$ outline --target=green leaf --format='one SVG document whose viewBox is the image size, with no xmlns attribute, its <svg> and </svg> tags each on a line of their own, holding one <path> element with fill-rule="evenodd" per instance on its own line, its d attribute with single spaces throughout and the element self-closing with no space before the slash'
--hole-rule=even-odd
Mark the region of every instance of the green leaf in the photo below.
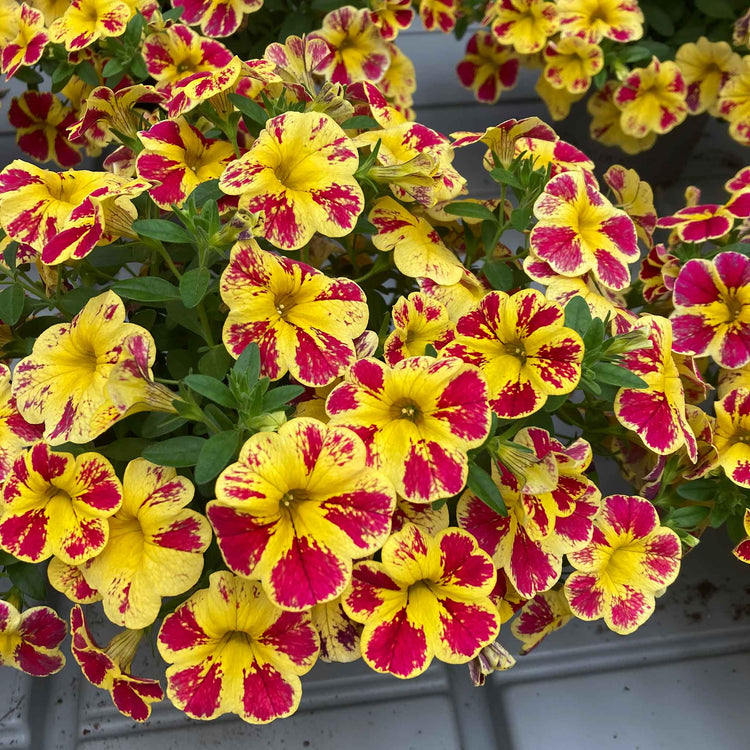
<svg viewBox="0 0 750 750">
<path fill-rule="evenodd" d="M 489 474 L 476 464 L 470 461 L 468 471 L 468 477 L 467 484 L 470 490 L 489 507 L 502 516 L 507 516 L 507 510 L 502 495 Z"/>
<path fill-rule="evenodd" d="M 588 330 L 592 323 L 592 318 L 590 310 L 584 298 L 580 296 L 575 296 L 565 306 L 564 310 L 565 314 L 565 325 L 574 330 L 583 336 Z"/>
<path fill-rule="evenodd" d="M 659 34 L 666 37 L 671 37 L 674 33 L 675 29 L 673 20 L 665 10 L 656 5 L 649 4 L 648 6 L 643 8 L 648 26 Z"/>
<path fill-rule="evenodd" d="M 204 442 L 195 468 L 194 477 L 197 484 L 201 484 L 211 481 L 220 474 L 234 456 L 239 446 L 240 436 L 238 432 L 233 430 L 216 433 Z"/>
<path fill-rule="evenodd" d="M 170 221 L 158 219 L 144 219 L 133 222 L 132 227 L 136 233 L 143 237 L 154 239 L 164 242 L 187 244 L 192 244 L 194 240 L 193 236 L 184 228 Z"/>
<path fill-rule="evenodd" d="M 662 61 L 672 59 L 674 56 L 674 51 L 671 46 L 651 39 L 641 40 L 641 45 L 647 48 L 654 55 Z"/>
<path fill-rule="evenodd" d="M 532 215 L 532 210 L 530 207 L 522 208 L 519 207 L 514 209 L 511 213 L 510 220 L 511 226 L 517 231 L 522 232 L 526 230 Z"/>
<path fill-rule="evenodd" d="M 162 18 L 166 21 L 171 21 L 175 22 L 179 20 L 182 15 L 184 11 L 184 6 L 177 6 L 162 13 Z"/>
<path fill-rule="evenodd" d="M 542 409 L 545 413 L 553 413 L 563 405 L 568 399 L 568 395 L 552 395 L 554 396 L 549 396 L 545 404 Z"/>
<path fill-rule="evenodd" d="M 193 308 L 200 304 L 208 289 L 211 282 L 211 276 L 210 271 L 206 268 L 197 268 L 186 272 L 181 278 L 179 284 L 179 292 L 184 305 L 188 308 Z"/>
<path fill-rule="evenodd" d="M 522 184 L 518 178 L 510 171 L 502 167 L 497 167 L 489 171 L 494 181 L 500 184 L 504 184 L 518 189 L 522 188 Z"/>
<path fill-rule="evenodd" d="M 200 207 L 209 201 L 216 201 L 224 197 L 224 193 L 219 189 L 219 179 L 214 179 L 199 184 L 193 191 L 190 197 L 194 199 L 195 205 Z"/>
<path fill-rule="evenodd" d="M 100 293 L 99 289 L 92 287 L 76 287 L 61 297 L 59 303 L 59 308 L 65 313 L 71 316 L 76 315 L 86 304 L 91 299 Z"/>
<path fill-rule="evenodd" d="M 153 444 L 144 449 L 143 458 L 160 465 L 181 468 L 193 466 L 197 463 L 202 448 L 206 440 L 196 436 L 181 436 L 168 439 L 159 443 Z"/>
<path fill-rule="evenodd" d="M 19 560 L 9 553 L 1 549 L 0 550 L 0 566 L 5 567 L 19 562 Z"/>
<path fill-rule="evenodd" d="M 117 58 L 111 58 L 106 63 L 102 71 L 102 75 L 106 78 L 114 77 L 122 74 L 128 63 Z"/>
<path fill-rule="evenodd" d="M 266 412 L 273 412 L 279 410 L 289 402 L 303 393 L 305 389 L 301 386 L 297 385 L 289 385 L 285 386 L 280 386 L 268 391 L 265 395 L 263 401 L 263 410 Z"/>
<path fill-rule="evenodd" d="M 119 461 L 129 461 L 141 456 L 142 450 L 149 444 L 145 438 L 131 437 L 122 438 L 104 446 L 97 446 L 96 450 L 110 460 Z"/>
<path fill-rule="evenodd" d="M 444 209 L 446 213 L 464 218 L 468 218 L 482 220 L 491 221 L 497 224 L 497 217 L 485 206 L 479 203 L 465 202 L 460 202 L 447 205 Z"/>
<path fill-rule="evenodd" d="M 696 0 L 695 4 L 697 8 L 710 18 L 725 19 L 734 19 L 735 15 L 731 2 L 728 0 Z"/>
<path fill-rule="evenodd" d="M 237 94 L 229 94 L 229 99 L 240 112 L 254 122 L 264 126 L 269 118 L 269 113 L 256 102 L 244 96 Z"/>
<path fill-rule="evenodd" d="M 680 485 L 676 488 L 677 495 L 687 500 L 702 502 L 715 499 L 717 492 L 717 481 L 709 479 L 700 479 Z"/>
<path fill-rule="evenodd" d="M 95 88 L 101 84 L 96 70 L 90 61 L 85 60 L 75 67 L 75 73 L 82 81 Z"/>
<path fill-rule="evenodd" d="M 261 364 L 259 348 L 255 342 L 251 342 L 242 352 L 240 356 L 234 364 L 233 371 L 239 375 L 245 375 L 250 382 L 257 381 L 260 376 L 260 368 Z"/>
<path fill-rule="evenodd" d="M 357 115 L 349 118 L 340 125 L 343 129 L 377 129 L 380 127 L 378 123 L 374 118 L 364 115 Z M 338 2 L 338 0 L 330 0 L 330 2 L 335 2 L 337 3 L 334 7 L 338 7 Z"/>
<path fill-rule="evenodd" d="M 180 299 L 180 291 L 171 283 L 165 279 L 158 277 L 137 277 L 139 278 L 125 279 L 117 282 L 112 286 L 112 290 L 122 297 L 141 302 L 165 302 Z"/>
<path fill-rule="evenodd" d="M 651 50 L 647 47 L 639 45 L 634 45 L 625 48 L 619 56 L 619 58 L 623 63 L 627 64 L 639 62 L 646 62 L 650 61 L 652 55 Z"/>
<path fill-rule="evenodd" d="M 46 589 L 45 580 L 40 566 L 36 564 L 23 562 L 17 562 L 17 563 L 7 566 L 5 570 L 13 585 L 17 587 L 24 595 L 38 601 L 44 601 L 46 598 Z"/>
<path fill-rule="evenodd" d="M 710 508 L 705 506 L 690 506 L 675 509 L 671 514 L 668 520 L 672 523 L 683 528 L 690 529 L 695 527 L 707 518 L 710 513 Z"/>
<path fill-rule="evenodd" d="M 143 422 L 140 429 L 140 434 L 145 438 L 153 439 L 164 435 L 170 433 L 186 424 L 187 420 L 178 415 L 165 413 L 154 412 L 149 414 Z"/>
<path fill-rule="evenodd" d="M 506 262 L 491 260 L 485 262 L 482 268 L 482 272 L 494 289 L 506 291 L 512 287 L 513 281 L 513 269 Z"/>
<path fill-rule="evenodd" d="M 238 404 L 228 387 L 223 383 L 210 376 L 197 374 L 193 374 L 187 376 L 184 380 L 185 384 L 194 391 L 214 402 L 229 408 L 237 408 Z"/>
<path fill-rule="evenodd" d="M 25 298 L 24 291 L 22 287 L 16 283 L 0 292 L 0 319 L 7 325 L 12 326 L 16 324 L 20 318 L 23 311 Z"/>
<path fill-rule="evenodd" d="M 198 363 L 198 370 L 201 374 L 210 376 L 222 381 L 232 365 L 233 360 L 222 344 L 215 346 L 202 356 Z"/>
<path fill-rule="evenodd" d="M 598 362 L 592 366 L 597 382 L 625 388 L 641 389 L 646 388 L 648 384 L 640 377 L 625 368 L 618 365 L 604 362 Z"/>
</svg>

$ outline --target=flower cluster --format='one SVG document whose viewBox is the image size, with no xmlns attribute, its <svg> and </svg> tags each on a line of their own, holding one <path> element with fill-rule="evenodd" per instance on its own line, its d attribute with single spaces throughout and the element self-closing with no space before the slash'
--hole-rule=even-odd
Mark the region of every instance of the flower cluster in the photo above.
<svg viewBox="0 0 750 750">
<path fill-rule="evenodd" d="M 40 677 L 62 669 L 66 622 L 44 603 L 47 582 L 70 601 L 69 650 L 85 677 L 135 722 L 149 719 L 152 704 L 167 698 L 190 718 L 213 719 L 229 712 L 258 725 L 288 716 L 299 708 L 303 677 L 320 660 L 346 662 L 361 658 L 371 669 L 405 679 L 424 673 L 433 660 L 467 666 L 474 683 L 514 664 L 505 633 L 518 637 L 524 654 L 571 619 L 598 620 L 621 635 L 642 626 L 706 528 L 728 525 L 739 560 L 749 561 L 750 505 L 750 168 L 728 180 L 723 202 L 703 203 L 693 187 L 679 211 L 659 216 L 650 187 L 632 170 L 612 165 L 598 181 L 592 160 L 536 117 L 505 121 L 482 132 L 440 133 L 412 119 L 413 70 L 393 41 L 415 16 L 409 3 L 392 0 L 322 12 L 318 29 L 235 56 L 247 15 L 267 13 L 256 0 L 159 3 L 75 0 L 67 6 L 9 2 L 0 28 L 3 70 L 31 85 L 9 108 L 20 146 L 43 166 L 17 159 L 0 170 L 0 663 Z M 539 55 L 545 88 L 577 98 L 605 68 L 606 50 L 640 35 L 643 19 L 635 2 L 499 0 L 487 9 L 491 31 L 475 35 L 460 75 L 487 102 L 515 80 L 520 55 Z M 626 74 L 611 92 L 621 130 L 634 140 L 673 126 L 693 105 L 659 107 L 682 59 Z M 474 200 L 454 163 L 456 149 L 482 146 L 476 153 L 498 191 L 492 200 Z M 683 74 L 683 100 L 720 108 L 729 84 Z M 447 30 L 462 22 L 456 2 L 422 0 L 418 9 L 426 27 Z M 618 462 L 633 493 L 611 495 L 600 485 L 595 452 Z M 162 680 L 131 672 L 148 640 L 165 663 Z M 72 168 L 83 154 L 102 154 L 101 168 L 58 171 L 45 161 Z M 95 631 L 102 616 L 118 630 L 103 647 Z"/>
</svg>

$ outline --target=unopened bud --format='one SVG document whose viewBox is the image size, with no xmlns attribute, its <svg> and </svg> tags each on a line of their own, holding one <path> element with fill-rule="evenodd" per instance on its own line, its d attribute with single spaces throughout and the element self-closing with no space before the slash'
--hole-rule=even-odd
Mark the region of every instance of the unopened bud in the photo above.
<svg viewBox="0 0 750 750">
<path fill-rule="evenodd" d="M 247 426 L 251 429 L 258 432 L 275 432 L 287 422 L 286 413 L 282 410 L 270 413 L 260 415 L 249 420 Z"/>
<path fill-rule="evenodd" d="M 352 116 L 354 112 L 354 106 L 344 98 L 345 89 L 342 85 L 337 83 L 325 82 L 320 91 L 315 98 L 308 106 L 308 110 L 327 114 L 338 123 L 344 122 Z"/>
<path fill-rule="evenodd" d="M 475 687 L 479 687 L 484 685 L 486 677 L 496 671 L 504 671 L 513 667 L 516 662 L 515 658 L 498 642 L 496 641 L 481 650 L 478 656 L 468 663 L 470 678 Z"/>
</svg>

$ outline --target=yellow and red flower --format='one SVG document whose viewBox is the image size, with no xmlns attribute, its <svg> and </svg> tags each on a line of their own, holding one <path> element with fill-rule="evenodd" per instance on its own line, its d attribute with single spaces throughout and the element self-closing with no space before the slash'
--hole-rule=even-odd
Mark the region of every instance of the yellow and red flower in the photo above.
<svg viewBox="0 0 750 750">
<path fill-rule="evenodd" d="M 87 583 L 102 595 L 105 615 L 114 623 L 132 629 L 144 628 L 152 624 L 158 615 L 162 597 L 182 594 L 196 583 L 203 569 L 203 554 L 210 543 L 211 533 L 207 520 L 197 512 L 184 508 L 193 498 L 193 487 L 188 479 L 177 475 L 176 470 L 155 465 L 143 459 L 136 459 L 127 465 L 123 479 L 123 500 L 121 508 L 109 519 L 109 538 L 106 546 L 85 568 L 83 573 Z"/>
<path fill-rule="evenodd" d="M 636 137 L 623 131 L 621 124 L 622 112 L 615 103 L 613 98 L 619 86 L 618 81 L 607 81 L 601 89 L 590 96 L 586 103 L 588 113 L 592 116 L 589 130 L 592 138 L 608 146 L 619 146 L 625 153 L 633 155 L 649 149 L 655 144 L 657 134 L 651 130 L 641 137 Z"/>
<path fill-rule="evenodd" d="M 473 91 L 477 100 L 484 103 L 493 104 L 498 100 L 502 92 L 513 88 L 517 82 L 520 65 L 518 57 L 512 48 L 500 44 L 489 31 L 480 30 L 471 37 L 467 45 L 465 55 L 456 68 L 458 77 L 462 86 Z"/>
<path fill-rule="evenodd" d="M 5 364 L 0 364 L 0 484 L 4 482 L 16 459 L 26 447 L 41 439 L 44 426 L 36 424 L 31 424 L 25 420 L 18 410 L 16 400 L 11 391 L 11 376 L 9 368 Z"/>
<path fill-rule="evenodd" d="M 557 8 L 560 19 L 560 31 L 562 36 L 581 36 L 597 43 L 605 37 L 621 44 L 642 38 L 644 16 L 636 0 L 557 0 Z"/>
<path fill-rule="evenodd" d="M 741 561 L 750 564 L 750 509 L 746 509 L 743 520 L 745 538 L 738 543 L 733 550 L 733 554 Z"/>
<path fill-rule="evenodd" d="M 718 254 L 713 260 L 699 259 L 689 260 L 681 269 L 674 285 L 673 300 L 675 311 L 671 317 L 674 338 L 673 349 L 678 353 L 699 356 L 711 356 L 722 368 L 739 369 L 750 362 L 750 259 L 741 253 L 725 252 Z"/>
<path fill-rule="evenodd" d="M 273 605 L 263 591 L 259 582 L 243 580 L 226 571 L 211 574 L 208 589 L 199 590 L 165 619 L 160 630 L 157 643 L 160 654 L 170 665 L 166 671 L 168 683 L 167 694 L 173 704 L 192 718 L 209 720 L 227 713 L 234 713 L 248 723 L 263 724 L 296 712 L 301 696 L 300 675 L 307 673 L 315 663 L 319 652 L 319 639 L 308 612 L 285 612 Z"/>
<path fill-rule="evenodd" d="M 408 120 L 414 120 L 414 114 L 411 108 L 413 103 L 413 95 L 417 88 L 416 73 L 412 60 L 393 43 L 389 43 L 388 47 L 390 58 L 390 63 L 386 72 L 378 85 L 389 102 L 400 114 Z"/>
<path fill-rule="evenodd" d="M 641 328 L 648 333 L 648 346 L 624 353 L 621 365 L 646 381 L 647 387 L 639 389 L 621 388 L 617 393 L 614 403 L 614 410 L 617 420 L 625 427 L 634 431 L 651 451 L 660 455 L 670 455 L 685 446 L 692 461 L 697 457 L 696 439 L 686 418 L 685 394 L 677 364 L 672 354 L 672 326 L 667 319 L 655 316 L 644 316 L 633 323 L 633 328 Z"/>
<path fill-rule="evenodd" d="M 70 565 L 77 565 L 97 555 L 105 547 L 108 537 L 108 524 L 106 519 L 118 510 L 122 501 L 122 488 L 109 461 L 97 453 L 84 453 L 75 458 L 72 454 L 52 452 L 45 443 L 37 443 L 16 459 L 3 487 L 4 512 L 0 521 L 0 546 L 19 559 L 30 562 L 40 562 L 54 555 Z"/>
<path fill-rule="evenodd" d="M 537 94 L 544 102 L 553 120 L 558 121 L 566 119 L 569 116 L 572 105 L 584 97 L 586 92 L 582 91 L 574 94 L 563 88 L 554 88 L 544 76 L 540 75 L 535 84 L 534 89 Z"/>
<path fill-rule="evenodd" d="M 51 42 L 64 44 L 67 51 L 71 52 L 83 49 L 98 40 L 122 35 L 135 12 L 135 3 L 128 0 L 72 0 L 65 12 L 52 23 L 49 29 L 49 38 Z"/>
<path fill-rule="evenodd" d="M 548 635 L 566 625 L 574 616 L 565 597 L 563 589 L 556 589 L 538 593 L 535 597 L 524 604 L 517 617 L 511 624 L 511 633 L 522 642 L 521 655 L 526 655 L 539 645 Z"/>
<path fill-rule="evenodd" d="M 333 601 L 313 607 L 310 612 L 313 625 L 317 631 L 320 639 L 320 660 L 326 662 L 347 663 L 358 660 L 361 656 L 360 646 L 361 624 L 354 622 L 344 612 L 340 596 Z"/>
<path fill-rule="evenodd" d="M 444 285 L 438 284 L 430 279 L 423 277 L 418 279 L 420 290 L 428 296 L 444 305 L 448 311 L 449 319 L 454 323 L 461 317 L 473 309 L 488 290 L 479 279 L 467 269 L 463 269 L 463 273 L 459 281 L 454 284 Z"/>
<path fill-rule="evenodd" d="M 326 405 L 332 424 L 349 427 L 363 439 L 368 449 L 368 462 L 390 480 L 401 497 L 412 502 L 427 503 L 454 495 L 464 488 L 468 474 L 468 450 L 481 445 L 489 432 L 490 418 L 485 381 L 477 369 L 451 356 L 438 361 L 429 357 L 411 357 L 390 368 L 375 359 L 360 359 L 346 372 L 344 381 L 331 392 Z"/>
<path fill-rule="evenodd" d="M 332 53 L 326 42 L 303 34 L 303 37 L 293 36 L 287 37 L 284 43 L 273 43 L 267 46 L 264 52 L 263 59 L 273 63 L 277 74 L 285 81 L 292 84 L 301 84 L 308 94 L 312 95 L 315 91 L 314 75 L 320 75 L 330 65 Z"/>
<path fill-rule="evenodd" d="M 260 348 L 262 373 L 275 381 L 288 372 L 301 383 L 312 386 L 327 385 L 356 359 L 354 340 L 364 332 L 369 317 L 365 295 L 356 283 L 343 278 L 331 279 L 321 272 L 301 262 L 261 250 L 254 240 L 236 243 L 221 281 L 220 294 L 230 310 L 223 329 L 223 339 L 228 351 L 237 358 L 250 342 L 255 341 Z"/>
<path fill-rule="evenodd" d="M 716 419 L 715 445 L 719 453 L 718 462 L 732 482 L 742 487 L 750 488 L 750 443 L 748 439 L 750 432 L 750 390 L 744 387 L 738 387 L 731 390 L 719 401 L 714 404 Z"/>
<path fill-rule="evenodd" d="M 718 115 L 718 102 L 719 92 L 731 75 L 737 73 L 741 65 L 741 57 L 735 53 L 727 42 L 712 42 L 702 35 L 696 42 L 685 43 L 677 50 L 675 60 L 681 71 L 687 87 L 687 104 L 691 114 L 698 114 L 708 110 L 712 115 Z"/>
<path fill-rule="evenodd" d="M 655 57 L 647 67 L 632 70 L 613 94 L 613 102 L 621 110 L 620 127 L 625 134 L 641 139 L 650 132 L 664 134 L 670 131 L 686 119 L 688 112 L 686 100 L 687 88 L 679 67 L 672 61 L 660 61 Z"/>
<path fill-rule="evenodd" d="M 607 170 L 604 175 L 604 181 L 614 193 L 617 207 L 625 211 L 635 224 L 637 235 L 650 249 L 653 245 L 653 233 L 657 225 L 657 218 L 651 186 L 640 178 L 634 169 L 628 169 L 619 165 L 614 165 Z"/>
<path fill-rule="evenodd" d="M 218 544 L 227 565 L 236 574 L 261 581 L 264 591 L 274 605 L 290 611 L 301 611 L 332 600 L 340 595 L 351 579 L 352 560 L 370 555 L 381 547 L 390 530 L 395 494 L 389 482 L 374 469 L 366 467 L 367 453 L 363 442 L 351 431 L 325 425 L 313 419 L 298 418 L 285 423 L 276 433 L 258 433 L 245 442 L 238 461 L 223 471 L 216 483 L 216 500 L 208 504 L 207 513 L 216 533 Z"/>
<path fill-rule="evenodd" d="M 394 41 L 400 31 L 409 28 L 414 18 L 414 13 L 411 0 L 369 0 L 371 21 L 379 28 L 382 38 L 387 41 Z"/>
<path fill-rule="evenodd" d="M 414 292 L 407 298 L 401 297 L 393 304 L 392 315 L 395 330 L 386 339 L 383 346 L 383 358 L 391 366 L 408 357 L 424 355 L 427 344 L 440 351 L 454 336 L 454 327 L 449 318 L 447 309 L 444 305 L 421 292 Z"/>
<path fill-rule="evenodd" d="M 500 43 L 514 47 L 519 54 L 530 55 L 541 51 L 545 46 L 549 37 L 553 36 L 559 28 L 559 19 L 556 4 L 545 0 L 497 0 L 488 7 L 483 24 L 490 26 L 493 34 Z"/>
<path fill-rule="evenodd" d="M 732 229 L 734 222 L 734 217 L 730 210 L 723 206 L 716 204 L 704 204 L 700 205 L 691 205 L 679 210 L 672 215 L 660 218 L 657 224 L 658 228 L 673 228 L 678 238 L 684 242 L 703 243 L 709 240 L 716 239 L 723 237 Z"/>
<path fill-rule="evenodd" d="M 563 172 L 573 171 L 589 173 L 584 176 L 593 187 L 596 183 L 592 178 L 594 166 L 593 161 L 579 149 L 567 142 L 559 139 L 551 141 L 527 137 L 521 137 L 515 143 L 516 156 L 533 161 L 535 170 L 546 169 L 549 165 L 551 177 L 554 177 Z"/>
<path fill-rule="evenodd" d="M 632 633 L 652 615 L 655 605 L 655 594 L 675 580 L 680 569 L 681 547 L 679 538 L 675 532 L 661 525 L 656 510 L 647 499 L 636 496 L 612 495 L 602 500 L 602 508 L 596 519 L 593 537 L 589 545 L 568 555 L 568 560 L 576 570 L 567 578 L 564 591 L 573 614 L 581 620 L 597 620 L 603 618 L 607 627 L 618 634 Z"/>
<path fill-rule="evenodd" d="M 184 23 L 191 26 L 200 26 L 202 33 L 209 37 L 226 37 L 232 35 L 241 25 L 246 15 L 257 11 L 263 6 L 263 0 L 172 0 L 173 7 L 182 7 L 183 11 L 180 20 Z"/>
<path fill-rule="evenodd" d="M 23 2 L 18 6 L 17 17 L 18 32 L 16 36 L 2 45 L 2 71 L 8 79 L 12 78 L 21 66 L 34 66 L 41 58 L 49 39 L 44 23 L 44 18 L 41 12 Z"/>
<path fill-rule="evenodd" d="M 718 114 L 730 122 L 729 131 L 732 138 L 744 145 L 750 145 L 750 54 L 742 58 L 740 69 L 730 76 L 728 80 L 720 90 L 718 104 Z"/>
<path fill-rule="evenodd" d="M 45 677 L 59 672 L 65 666 L 65 657 L 59 647 L 66 635 L 65 623 L 52 608 L 45 606 L 34 607 L 20 612 L 14 604 L 8 601 L 0 600 L 0 666 L 11 667 L 36 677 Z"/>
<path fill-rule="evenodd" d="M 101 595 L 86 582 L 82 569 L 86 564 L 78 565 L 70 565 L 63 562 L 57 557 L 53 557 L 50 561 L 47 570 L 48 581 L 53 588 L 66 596 L 70 601 L 81 604 L 89 604 L 101 600 Z"/>
<path fill-rule="evenodd" d="M 529 242 L 532 252 L 551 266 L 557 273 L 567 276 L 579 276 L 589 271 L 607 288 L 617 290 L 625 289 L 631 283 L 628 264 L 640 259 L 634 223 L 625 212 L 615 208 L 591 183 L 581 171 L 562 173 L 550 180 L 534 205 L 534 213 L 538 221 L 531 232 Z"/>
<path fill-rule="evenodd" d="M 567 36 L 562 38 L 557 42 L 549 42 L 544 50 L 545 67 L 543 73 L 543 77 L 553 88 L 565 90 L 573 94 L 583 93 L 589 89 L 593 76 L 603 69 L 604 57 L 602 50 L 597 43 L 590 42 L 578 36 Z"/>
<path fill-rule="evenodd" d="M 407 524 L 402 530 L 392 535 L 382 549 L 382 562 L 360 562 L 355 566 L 351 584 L 342 598 L 344 610 L 352 619 L 365 625 L 360 639 L 363 660 L 375 671 L 389 673 L 403 679 L 413 677 L 425 671 L 434 658 L 450 664 L 467 663 L 496 638 L 500 627 L 500 618 L 489 596 L 496 582 L 495 568 L 489 556 L 480 549 L 471 535 L 461 529 L 449 528 L 432 537 L 413 524 Z"/>
<path fill-rule="evenodd" d="M 312 112 L 287 112 L 269 120 L 248 152 L 227 167 L 219 183 L 225 193 L 241 196 L 240 206 L 259 216 L 255 231 L 274 245 L 285 250 L 297 249 L 307 243 L 317 231 L 327 237 L 340 237 L 351 231 L 364 208 L 364 195 L 354 176 L 359 164 L 357 149 L 341 128 L 328 115 Z"/>
<path fill-rule="evenodd" d="M 418 0 L 419 12 L 420 17 L 425 28 L 429 31 L 437 29 L 445 33 L 451 32 L 455 26 L 460 7 L 457 0 Z"/>
<path fill-rule="evenodd" d="M 163 700 L 164 692 L 158 680 L 133 676 L 130 672 L 131 664 L 144 633 L 140 630 L 127 630 L 115 635 L 104 649 L 100 648 L 95 641 L 88 627 L 82 608 L 77 604 L 71 609 L 71 651 L 87 680 L 93 685 L 109 692 L 115 706 L 122 714 L 141 723 L 150 717 L 151 703 Z"/>
<path fill-rule="evenodd" d="M 650 303 L 655 303 L 662 300 L 670 300 L 675 282 L 681 269 L 681 261 L 661 243 L 654 246 L 642 261 L 639 273 L 639 278 L 643 284 L 643 298 Z"/>
</svg>

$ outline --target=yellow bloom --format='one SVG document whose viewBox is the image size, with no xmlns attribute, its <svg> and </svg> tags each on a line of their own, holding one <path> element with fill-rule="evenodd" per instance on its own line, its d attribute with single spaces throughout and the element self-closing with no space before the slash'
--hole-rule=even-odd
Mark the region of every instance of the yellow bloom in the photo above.
<svg viewBox="0 0 750 750">
<path fill-rule="evenodd" d="M 420 356 L 424 354 L 427 344 L 439 349 L 453 338 L 454 327 L 449 318 L 447 309 L 444 305 L 421 292 L 416 292 L 409 295 L 408 300 L 402 296 L 393 304 L 392 315 L 395 329 L 384 342 L 384 359 L 390 366 L 411 356 Z"/>
<path fill-rule="evenodd" d="M 535 90 L 538 95 L 545 103 L 553 120 L 558 121 L 566 119 L 573 104 L 581 99 L 585 95 L 585 91 L 573 94 L 564 88 L 554 88 L 545 77 L 544 75 L 540 75 L 535 85 Z M 619 119 L 619 109 L 617 112 Z"/>
<path fill-rule="evenodd" d="M 546 44 L 548 38 L 555 34 L 559 27 L 559 17 L 555 3 L 542 0 L 497 0 L 488 8 L 483 24 L 489 25 L 496 38 L 500 43 L 513 46 L 519 54 L 531 54 L 541 51 Z"/>
<path fill-rule="evenodd" d="M 557 5 L 560 18 L 560 29 L 563 36 L 581 35 L 593 42 L 598 42 L 605 37 L 621 43 L 638 40 L 642 37 L 644 16 L 638 5 L 637 0 L 558 0 Z"/>
<path fill-rule="evenodd" d="M 729 121 L 730 125 L 729 130 L 731 136 L 740 143 L 744 145 L 750 145 L 750 55 L 743 57 L 740 69 L 732 75 L 722 88 L 719 95 L 718 108 L 719 115 Z"/>
<path fill-rule="evenodd" d="M 657 134 L 651 130 L 641 137 L 634 136 L 624 132 L 621 126 L 621 120 L 622 112 L 614 102 L 613 97 L 619 85 L 616 81 L 608 81 L 603 88 L 590 96 L 586 103 L 587 109 L 592 118 L 590 125 L 590 134 L 592 138 L 608 146 L 618 146 L 627 154 L 636 154 L 651 148 L 656 141 Z"/>
<path fill-rule="evenodd" d="M 677 51 L 675 59 L 681 71 L 687 86 L 687 104 L 691 113 L 698 114 L 707 110 L 714 116 L 718 116 L 718 103 L 719 91 L 731 75 L 738 73 L 741 65 L 741 57 L 735 53 L 727 42 L 712 42 L 702 35 L 695 43 L 685 43 Z"/>
<path fill-rule="evenodd" d="M 68 51 L 77 51 L 102 38 L 117 37 L 123 34 L 135 11 L 135 2 L 131 0 L 71 0 L 70 5 L 62 16 L 58 18 L 52 23 L 49 33 L 51 42 L 63 43 Z"/>
<path fill-rule="evenodd" d="M 750 488 L 750 445 L 747 441 L 747 437 L 750 432 L 750 389 L 739 387 L 730 391 L 719 401 L 715 403 L 716 422 L 715 445 L 719 453 L 718 463 L 732 482 L 742 487 Z"/>
<path fill-rule="evenodd" d="M 25 448 L 41 438 L 42 434 L 42 429 L 40 425 L 29 424 L 21 415 L 17 408 L 15 399 L 11 392 L 10 369 L 5 365 L 0 363 L 0 484 L 4 481 L 10 470 L 15 459 L 22 453 Z M 0 502 L 0 517 L 2 514 Z"/>
<path fill-rule="evenodd" d="M 587 91 L 591 84 L 592 77 L 602 70 L 604 59 L 602 50 L 598 44 L 589 42 L 577 36 L 561 38 L 558 43 L 550 42 L 544 50 L 545 65 L 543 76 L 552 87 L 559 89 L 563 88 L 574 95 Z"/>
</svg>

